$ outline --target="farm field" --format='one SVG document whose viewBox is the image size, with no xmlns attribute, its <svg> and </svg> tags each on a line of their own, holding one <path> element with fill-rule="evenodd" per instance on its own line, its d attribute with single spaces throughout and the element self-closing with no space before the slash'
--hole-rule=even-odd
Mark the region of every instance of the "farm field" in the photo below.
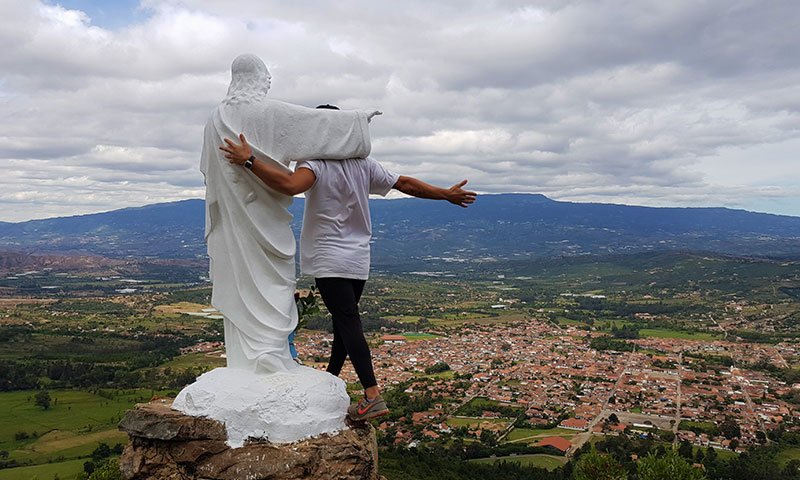
<svg viewBox="0 0 800 480">
<path fill-rule="evenodd" d="M 556 427 L 557 428 L 545 429 L 532 429 L 516 428 L 512 430 L 506 438 L 507 441 L 512 442 L 527 440 L 534 442 L 542 438 L 550 436 L 563 436 L 561 437 L 569 438 L 579 433 L 573 430 Z"/>
<path fill-rule="evenodd" d="M 127 436 L 116 427 L 124 412 L 136 403 L 148 401 L 152 396 L 167 393 L 150 390 L 137 389 L 120 391 L 97 391 L 106 396 L 75 390 L 51 390 L 51 406 L 46 411 L 33 403 L 34 391 L 0 392 L 0 449 L 9 452 L 8 460 L 15 460 L 19 463 L 33 465 L 55 461 L 89 457 L 93 450 L 101 443 L 111 446 L 117 443 L 126 443 Z"/>
<path fill-rule="evenodd" d="M 640 336 L 644 338 L 650 337 L 659 338 L 669 338 L 695 340 L 714 340 L 719 338 L 721 336 L 705 332 L 692 332 L 664 329 L 640 329 L 639 332 Z"/>
<path fill-rule="evenodd" d="M 519 455 L 503 457 L 497 457 L 493 458 L 472 460 L 472 462 L 479 463 L 494 463 L 504 461 L 518 463 L 524 466 L 530 466 L 544 468 L 550 471 L 554 470 L 559 467 L 563 466 L 567 461 L 565 457 L 543 454 L 531 454 L 529 455 Z"/>
<path fill-rule="evenodd" d="M 57 474 L 60 479 L 68 479 L 73 478 L 80 473 L 84 471 L 84 465 L 85 459 L 75 459 L 66 461 L 31 466 L 19 467 L 7 469 L 0 469 L 0 480 L 52 480 Z"/>
</svg>

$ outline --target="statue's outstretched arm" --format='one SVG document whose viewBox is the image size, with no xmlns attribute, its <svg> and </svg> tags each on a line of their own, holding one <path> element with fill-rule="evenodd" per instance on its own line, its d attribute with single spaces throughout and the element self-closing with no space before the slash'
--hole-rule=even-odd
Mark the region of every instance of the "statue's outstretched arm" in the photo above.
<svg viewBox="0 0 800 480">
<path fill-rule="evenodd" d="M 270 104 L 268 113 L 271 117 L 271 124 L 277 127 L 273 132 L 274 137 L 270 144 L 271 154 L 279 161 L 285 162 L 317 159 L 336 160 L 351 158 L 363 158 L 369 155 L 371 148 L 371 143 L 368 124 L 371 119 L 380 114 L 378 110 L 370 111 L 358 111 L 314 109 L 277 101 Z"/>
</svg>

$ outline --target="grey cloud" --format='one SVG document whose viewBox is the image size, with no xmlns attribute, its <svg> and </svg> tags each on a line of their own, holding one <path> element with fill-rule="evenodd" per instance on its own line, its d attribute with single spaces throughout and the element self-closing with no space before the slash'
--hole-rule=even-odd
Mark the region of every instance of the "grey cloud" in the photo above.
<svg viewBox="0 0 800 480">
<path fill-rule="evenodd" d="M 273 74 L 273 97 L 302 104 L 336 103 L 345 108 L 379 108 L 386 113 L 372 123 L 373 155 L 397 171 L 448 185 L 465 176 L 481 192 L 541 192 L 560 199 L 641 203 L 651 205 L 764 205 L 797 195 L 792 167 L 774 160 L 775 177 L 752 179 L 745 173 L 716 175 L 705 159 L 728 155 L 731 147 L 757 151 L 800 138 L 798 115 L 800 108 L 800 37 L 793 25 L 800 23 L 800 11 L 792 1 L 759 2 L 746 0 L 672 1 L 573 1 L 521 2 L 507 1 L 311 2 L 180 0 L 148 0 L 142 3 L 150 17 L 140 23 L 112 32 L 95 27 L 78 13 L 32 1 L 14 0 L 0 23 L 0 126 L 1 204 L 15 204 L 0 221 L 113 208 L 202 195 L 202 178 L 196 170 L 205 119 L 227 88 L 229 62 L 239 53 L 252 52 L 262 56 Z M 35 160 L 38 172 L 26 171 Z"/>
</svg>

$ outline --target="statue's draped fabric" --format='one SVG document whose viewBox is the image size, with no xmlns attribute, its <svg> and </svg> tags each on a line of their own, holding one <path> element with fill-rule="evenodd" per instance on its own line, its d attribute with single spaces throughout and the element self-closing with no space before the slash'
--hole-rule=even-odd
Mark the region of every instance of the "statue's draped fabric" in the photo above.
<svg viewBox="0 0 800 480">
<path fill-rule="evenodd" d="M 269 188 L 247 169 L 230 163 L 218 148 L 225 138 L 235 139 L 243 132 L 256 157 L 287 170 L 290 161 L 310 159 L 342 159 L 368 156 L 370 149 L 367 115 L 362 112 L 313 109 L 293 105 L 266 98 L 270 77 L 264 64 L 256 56 L 239 56 L 233 63 L 231 84 L 227 96 L 212 114 L 205 128 L 201 167 L 206 183 L 206 238 L 210 260 L 210 274 L 213 285 L 212 303 L 224 316 L 226 349 L 229 367 L 246 368 L 268 373 L 295 367 L 288 349 L 287 337 L 297 326 L 297 312 L 294 302 L 295 280 L 295 239 L 290 227 L 292 216 L 287 210 L 293 199 Z"/>
</svg>

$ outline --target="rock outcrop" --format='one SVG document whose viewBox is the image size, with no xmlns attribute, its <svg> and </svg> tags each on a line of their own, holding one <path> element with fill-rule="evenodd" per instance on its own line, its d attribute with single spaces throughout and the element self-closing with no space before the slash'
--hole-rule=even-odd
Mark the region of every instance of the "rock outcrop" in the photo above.
<svg viewBox="0 0 800 480">
<path fill-rule="evenodd" d="M 337 434 L 327 435 L 287 444 L 277 444 L 250 438 L 242 448 L 230 448 L 226 443 L 226 430 L 224 425 L 212 419 L 189 416 L 170 408 L 173 399 L 160 399 L 147 404 L 140 404 L 126 413 L 118 427 L 129 434 L 130 440 L 120 459 L 120 467 L 124 477 L 130 480 L 156 479 L 161 480 L 282 480 L 299 479 L 378 480 L 376 436 L 374 429 L 368 424 L 357 424 Z"/>
</svg>

